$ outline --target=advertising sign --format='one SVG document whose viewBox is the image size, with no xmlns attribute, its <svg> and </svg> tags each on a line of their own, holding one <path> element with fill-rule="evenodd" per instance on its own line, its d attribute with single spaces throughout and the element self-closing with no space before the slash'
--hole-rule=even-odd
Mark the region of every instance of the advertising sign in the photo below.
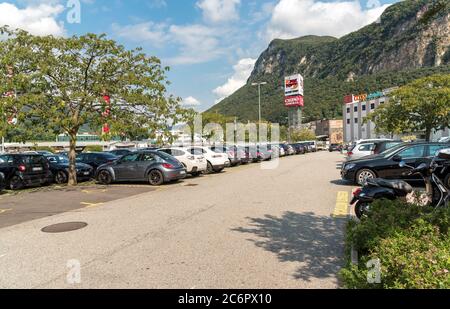
<svg viewBox="0 0 450 309">
<path fill-rule="evenodd" d="M 304 82 L 303 78 L 300 74 L 296 74 L 291 76 L 285 77 L 285 95 L 286 97 L 293 96 L 304 95 Z"/>
<path fill-rule="evenodd" d="M 288 107 L 303 107 L 304 105 L 304 101 L 303 96 L 297 95 L 299 96 L 294 96 L 286 97 L 285 100 L 285 106 Z"/>
</svg>

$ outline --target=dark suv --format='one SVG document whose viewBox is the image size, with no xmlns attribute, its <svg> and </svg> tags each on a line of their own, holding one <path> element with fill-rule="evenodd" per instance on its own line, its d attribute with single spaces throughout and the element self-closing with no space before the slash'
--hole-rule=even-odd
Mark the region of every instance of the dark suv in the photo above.
<svg viewBox="0 0 450 309">
<path fill-rule="evenodd" d="M 95 170 L 100 166 L 107 163 L 111 163 L 117 160 L 119 158 L 118 157 L 110 153 L 106 152 L 94 152 L 90 153 L 82 153 L 77 155 L 76 162 L 78 163 L 82 163 L 87 164 L 93 167 L 94 171 Z"/>
<path fill-rule="evenodd" d="M 6 185 L 5 181 L 5 177 L 3 173 L 1 171 L 0 173 L 0 193 L 5 189 Z"/>
<path fill-rule="evenodd" d="M 0 156 L 0 173 L 2 173 L 4 177 L 4 182 L 7 187 L 12 190 L 16 190 L 21 189 L 27 186 L 36 186 L 45 185 L 51 182 L 52 176 L 49 168 L 49 164 L 43 155 L 31 154 L 6 154 Z"/>
</svg>

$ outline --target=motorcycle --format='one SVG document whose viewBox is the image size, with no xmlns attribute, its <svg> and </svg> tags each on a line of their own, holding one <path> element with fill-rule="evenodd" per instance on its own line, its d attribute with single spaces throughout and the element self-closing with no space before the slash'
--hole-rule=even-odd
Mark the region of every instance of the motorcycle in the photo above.
<svg viewBox="0 0 450 309">
<path fill-rule="evenodd" d="M 411 204 L 418 204 L 424 206 L 432 206 L 436 208 L 443 207 L 447 207 L 450 201 L 450 188 L 447 188 L 442 181 L 436 174 L 439 169 L 443 174 L 450 165 L 450 149 L 444 149 L 439 151 L 429 164 L 423 163 L 416 167 L 409 166 L 403 161 L 398 164 L 402 168 L 410 168 L 409 172 L 403 174 L 408 175 L 420 174 L 424 180 L 426 189 L 424 193 L 419 192 L 415 192 L 412 186 L 403 180 L 390 180 L 379 178 L 367 180 L 365 185 L 361 188 L 359 188 L 353 192 L 353 198 L 350 205 L 355 207 L 355 214 L 360 219 L 368 214 L 370 210 L 370 206 L 374 201 L 382 199 L 394 200 L 399 199 Z"/>
</svg>

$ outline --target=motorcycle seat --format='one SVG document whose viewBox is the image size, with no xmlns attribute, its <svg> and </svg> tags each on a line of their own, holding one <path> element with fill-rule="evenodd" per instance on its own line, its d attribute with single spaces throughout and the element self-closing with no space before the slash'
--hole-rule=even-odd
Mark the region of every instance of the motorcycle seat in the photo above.
<svg viewBox="0 0 450 309">
<path fill-rule="evenodd" d="M 397 192 L 405 194 L 409 194 L 413 192 L 413 189 L 411 185 L 404 181 L 400 180 L 391 180 L 379 178 L 377 179 L 372 179 L 368 180 L 368 184 L 371 185 L 381 187 L 389 188 L 394 190 Z"/>
</svg>

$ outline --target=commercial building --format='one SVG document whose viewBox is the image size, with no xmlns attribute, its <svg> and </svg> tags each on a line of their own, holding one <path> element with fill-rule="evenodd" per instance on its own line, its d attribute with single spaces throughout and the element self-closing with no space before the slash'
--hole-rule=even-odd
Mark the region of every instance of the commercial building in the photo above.
<svg viewBox="0 0 450 309">
<path fill-rule="evenodd" d="M 390 88 L 379 92 L 373 93 L 369 95 L 365 94 L 361 95 L 349 95 L 344 98 L 343 112 L 344 142 L 347 143 L 363 139 L 390 138 L 401 138 L 401 136 L 391 136 L 387 134 L 377 133 L 376 128 L 374 123 L 370 121 L 366 121 L 366 117 L 377 108 L 381 105 L 387 103 L 389 100 L 389 93 L 397 88 Z M 433 140 L 437 140 L 445 136 L 449 136 L 449 129 L 447 128 L 446 130 L 435 132 L 432 137 Z M 420 133 L 415 134 L 418 139 L 423 139 L 424 135 Z"/>
</svg>

